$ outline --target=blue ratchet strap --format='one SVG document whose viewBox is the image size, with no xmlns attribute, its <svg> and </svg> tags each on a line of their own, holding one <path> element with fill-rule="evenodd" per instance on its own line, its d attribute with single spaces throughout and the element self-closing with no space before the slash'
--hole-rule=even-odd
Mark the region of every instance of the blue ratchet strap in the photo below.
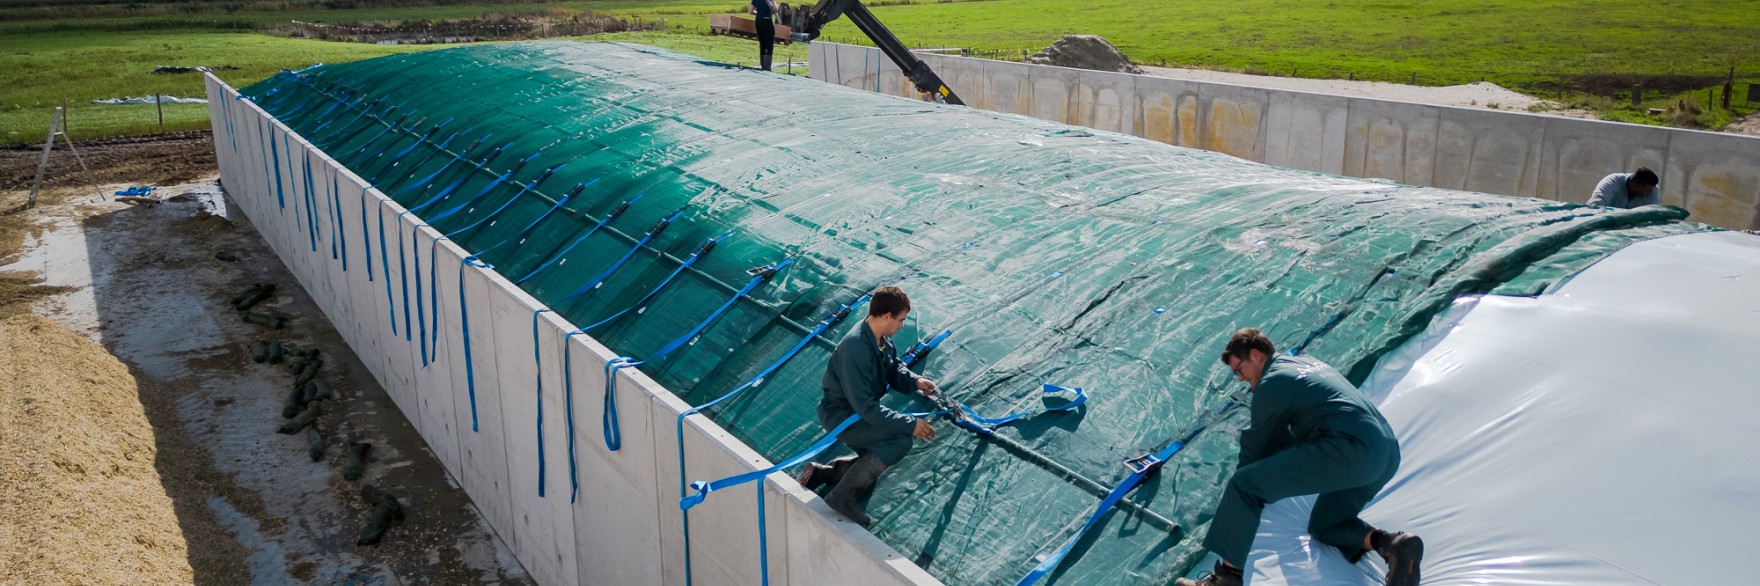
<svg viewBox="0 0 1760 586">
<path fill-rule="evenodd" d="M 338 129 L 331 132 L 329 136 L 322 138 L 327 142 L 335 137 L 344 130 L 353 128 L 356 122 L 367 115 L 377 106 L 388 98 L 388 96 L 382 96 L 359 106 L 359 112 L 343 126 Z M 316 131 L 314 131 L 314 138 L 316 138 Z M 365 96 L 360 99 L 364 100 Z"/>
<path fill-rule="evenodd" d="M 645 360 L 638 361 L 631 357 L 618 357 L 608 361 L 605 367 L 606 386 L 604 400 L 604 413 L 602 419 L 604 438 L 610 451 L 618 451 L 622 443 L 615 398 L 616 375 L 619 370 L 658 360 L 686 345 L 740 300 L 759 286 L 768 281 L 793 262 L 793 257 L 786 257 L 780 262 L 747 271 L 754 275 L 751 280 L 705 319 L 684 335 L 674 340 Z"/>
<path fill-rule="evenodd" d="M 331 214 L 334 236 L 333 245 L 333 260 L 340 260 L 344 272 L 348 271 L 346 237 L 344 232 L 340 198 L 338 172 L 335 167 L 331 167 Z M 336 247 L 340 245 L 340 257 L 337 253 Z"/>
<path fill-rule="evenodd" d="M 465 266 L 473 266 L 486 270 L 492 269 L 492 266 L 479 260 L 475 255 L 462 258 L 459 273 L 459 280 L 458 289 L 460 306 L 462 338 L 467 379 L 467 390 L 470 403 L 473 433 L 478 432 L 478 416 L 475 398 L 474 373 L 468 313 L 468 304 L 466 297 L 465 281 L 463 275 Z"/>
<path fill-rule="evenodd" d="M 426 186 L 434 179 L 466 156 L 484 141 L 494 135 L 490 133 L 473 142 L 462 150 L 450 161 L 430 175 L 400 189 L 391 195 L 402 195 L 419 186 Z M 421 166 L 416 164 L 412 169 Z M 435 152 L 443 152 L 443 149 Z"/>
<path fill-rule="evenodd" d="M 907 365 L 913 364 L 922 358 L 950 336 L 953 333 L 951 329 L 947 329 L 930 339 L 926 340 L 920 340 L 908 349 L 901 361 Z"/>
<path fill-rule="evenodd" d="M 564 297 L 559 303 L 569 301 L 583 294 L 600 286 L 647 244 L 660 234 L 678 218 L 683 214 L 682 208 L 658 222 L 647 230 L 641 238 L 620 258 L 595 278 Z"/>
<path fill-rule="evenodd" d="M 436 156 L 444 152 L 447 147 L 462 132 L 454 132 L 441 142 L 433 151 L 428 153 L 416 163 L 410 166 L 411 173 L 425 164 Z M 379 175 L 397 166 L 397 161 L 375 172 L 373 176 L 369 181 L 376 184 L 379 178 Z M 474 148 L 475 144 L 466 149 Z"/>
<path fill-rule="evenodd" d="M 694 481 L 690 486 L 696 493 L 681 498 L 679 502 L 680 510 L 688 510 L 702 503 L 710 493 L 761 479 L 771 474 L 803 463 L 820 454 L 838 441 L 837 436 L 861 419 L 859 414 L 853 414 L 829 431 L 818 441 L 803 451 L 768 468 L 749 472 L 713 481 Z M 946 410 L 906 413 L 905 415 L 922 418 L 948 414 Z"/>
<path fill-rule="evenodd" d="M 545 498 L 546 468 L 546 463 L 543 432 L 544 419 L 543 414 L 543 388 L 542 384 L 543 374 L 541 363 L 541 345 L 539 333 L 539 315 L 550 311 L 547 307 L 533 311 L 532 326 L 534 348 L 533 352 L 534 356 L 536 399 L 536 430 L 538 469 L 537 494 L 541 498 Z"/>
<path fill-rule="evenodd" d="M 686 498 L 689 485 L 686 473 L 683 426 L 689 416 L 703 411 L 748 389 L 760 386 L 768 376 L 792 359 L 814 339 L 828 330 L 850 313 L 870 300 L 870 296 L 865 295 L 850 305 L 843 305 L 823 319 L 791 349 L 747 382 L 715 399 L 681 413 L 676 420 L 676 435 L 679 448 L 679 490 L 681 499 Z M 685 548 L 685 568 L 687 584 L 691 583 L 691 566 L 689 513 L 686 509 L 681 517 Z M 761 542 L 761 549 L 768 547 Z M 760 520 L 764 516 L 760 509 Z"/>
<path fill-rule="evenodd" d="M 638 195 L 620 203 L 615 207 L 601 220 L 585 233 L 579 236 L 531 271 L 517 280 L 515 284 L 522 283 L 534 276 L 539 272 L 557 263 L 576 247 L 627 210 L 631 204 L 640 198 L 642 194 Z"/>
<path fill-rule="evenodd" d="M 416 148 L 427 142 L 442 128 L 454 119 L 450 118 L 432 127 L 425 133 L 417 137 L 417 140 L 397 153 L 382 167 L 373 173 L 375 177 L 380 173 L 389 168 L 396 166 L 400 160 L 411 152 Z M 443 143 L 439 148 L 444 150 L 445 144 Z"/>
<path fill-rule="evenodd" d="M 340 129 L 327 138 L 339 148 L 349 140 L 354 138 L 362 132 L 374 126 L 370 122 L 357 127 Z M 384 118 L 390 116 L 401 108 L 404 104 L 388 104 L 383 113 L 374 116 L 369 108 L 364 114 L 371 117 L 377 122 L 384 123 Z M 344 129 L 349 132 L 343 133 Z"/>
<path fill-rule="evenodd" d="M 557 169 L 561 169 L 561 165 L 555 165 L 544 170 L 544 174 L 539 174 L 539 178 L 532 179 L 532 183 L 526 183 L 526 187 L 522 187 L 514 193 L 514 197 L 509 197 L 501 206 L 480 219 L 452 232 L 446 236 L 457 236 L 487 222 L 491 225 L 495 225 L 496 217 L 502 215 L 502 211 L 507 211 L 507 207 L 519 201 L 519 195 L 523 195 L 538 187 L 540 183 L 544 183 L 544 179 L 548 179 Z M 476 209 L 465 209 L 466 216 Z"/>
<path fill-rule="evenodd" d="M 705 241 L 670 274 L 642 297 L 629 306 L 594 324 L 586 326 L 581 330 L 590 330 L 615 320 L 630 311 L 637 310 L 638 314 L 646 310 L 642 305 L 657 294 L 681 274 L 714 249 L 718 242 L 728 237 L 730 232 Z"/>
<path fill-rule="evenodd" d="M 430 221 L 438 221 L 462 212 L 468 216 L 476 210 L 475 204 L 486 196 L 491 191 L 520 170 L 529 161 L 537 157 L 537 152 L 526 159 L 515 163 L 512 168 L 464 203 L 447 212 L 434 217 Z M 485 217 L 452 233 L 456 234 L 473 228 L 485 221 L 492 219 L 521 196 L 552 175 L 561 165 L 557 165 L 544 170 L 540 176 L 524 186 L 498 208 Z"/>
<path fill-rule="evenodd" d="M 515 160 L 513 169 L 509 169 L 493 181 L 489 181 L 489 185 L 484 185 L 481 190 L 461 204 L 441 213 L 431 218 L 431 222 L 439 222 L 461 211 L 469 213 L 475 209 L 475 204 L 486 195 L 493 191 L 497 187 L 502 187 L 502 183 L 507 183 L 507 179 L 509 179 L 522 169 L 535 158 L 539 158 L 539 153 L 532 153 L 532 157 L 521 158 L 521 160 Z M 495 153 L 489 153 L 489 158 L 494 158 L 501 150 L 496 150 Z M 451 187 L 458 187 L 458 181 L 454 181 Z M 484 160 L 484 164 L 488 164 L 488 160 Z M 439 197 L 445 197 L 444 193 Z M 507 146 L 502 146 L 502 148 L 507 148 Z M 447 190 L 451 190 L 450 186 Z"/>
<path fill-rule="evenodd" d="M 950 400 L 941 401 L 944 408 L 949 408 L 955 411 L 955 424 L 984 436 L 994 435 L 995 429 L 1026 417 L 1042 413 L 1071 410 L 1085 404 L 1088 398 L 1086 391 L 1081 387 L 1067 388 L 1045 383 L 1041 389 L 1041 394 L 1046 395 L 1072 394 L 1073 398 L 1065 404 L 1055 407 L 1039 407 L 1024 409 L 1002 417 L 991 418 L 982 416 L 965 404 Z"/>
<path fill-rule="evenodd" d="M 357 155 L 365 151 L 368 147 L 372 145 L 384 136 L 394 130 L 398 130 L 400 126 L 411 114 L 405 113 L 398 118 L 390 123 L 376 135 L 364 142 L 347 156 Z"/>
<path fill-rule="evenodd" d="M 1203 420 L 1189 431 L 1153 454 L 1132 459 L 1125 463 L 1131 472 L 1113 488 L 1097 506 L 1080 529 L 1059 547 L 1050 553 L 1041 555 L 1039 564 L 1018 582 L 1016 586 L 1030 586 L 1053 571 L 1070 552 L 1078 541 L 1099 522 L 1102 517 L 1145 479 L 1155 473 L 1163 463 L 1176 454 L 1208 426 L 1220 420 L 1235 408 L 1246 403 L 1238 393 L 1227 403 L 1213 411 Z"/>
<path fill-rule="evenodd" d="M 430 200 L 414 207 L 413 210 L 421 210 L 448 198 L 452 192 L 473 176 L 476 171 L 480 170 L 495 159 L 512 143 L 497 148 L 488 153 L 483 161 L 477 163 L 475 167 L 463 173 L 453 182 L 444 188 Z"/>
<path fill-rule="evenodd" d="M 411 150 L 430 134 L 416 134 L 419 127 L 426 123 L 428 118 L 424 116 L 411 123 L 407 129 L 403 128 L 395 122 L 391 129 L 397 131 L 396 135 L 375 153 L 370 157 L 356 164 L 357 167 L 364 168 L 375 160 L 384 156 L 390 149 L 401 141 L 406 136 L 412 137 L 416 139 L 410 146 L 405 148 L 404 152 Z M 408 117 L 407 113 L 399 122 Z"/>
<path fill-rule="evenodd" d="M 513 235 L 480 251 L 477 255 L 481 256 L 503 245 L 517 240 L 519 244 L 523 244 L 526 239 L 525 235 L 541 222 L 563 206 L 587 187 L 600 181 L 596 178 L 589 182 L 578 184 L 562 197 L 545 212 Z"/>
</svg>

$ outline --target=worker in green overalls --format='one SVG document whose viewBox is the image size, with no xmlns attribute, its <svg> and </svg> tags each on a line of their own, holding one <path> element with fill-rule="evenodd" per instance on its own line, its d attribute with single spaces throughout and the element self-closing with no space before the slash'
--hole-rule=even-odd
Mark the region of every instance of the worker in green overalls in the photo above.
<svg viewBox="0 0 1760 586">
<path fill-rule="evenodd" d="M 1235 586 L 1243 583 L 1243 568 L 1267 504 L 1286 498 L 1317 493 L 1307 529 L 1314 540 L 1338 548 L 1352 564 L 1371 550 L 1383 557 L 1389 568 L 1387 586 L 1417 586 L 1423 545 L 1419 536 L 1373 528 L 1358 516 L 1394 475 L 1400 464 L 1399 444 L 1386 420 L 1362 392 L 1326 363 L 1303 356 L 1279 355 L 1268 337 L 1255 328 L 1241 329 L 1232 336 L 1220 358 L 1252 390 L 1250 426 L 1241 433 L 1239 465 L 1229 481 L 1203 544 L 1221 558 L 1205 580 L 1179 579 L 1175 586 Z"/>
<path fill-rule="evenodd" d="M 879 403 L 889 389 L 903 393 L 919 392 L 933 400 L 939 392 L 935 383 L 910 371 L 899 359 L 890 338 L 901 329 L 910 310 L 910 299 L 901 289 L 887 285 L 872 293 L 867 318 L 844 337 L 832 354 L 821 383 L 823 394 L 818 407 L 818 420 L 829 431 L 854 414 L 861 418 L 837 436 L 840 441 L 854 450 L 855 455 L 832 461 L 829 465 L 809 462 L 797 480 L 802 486 L 813 491 L 829 485 L 833 487 L 824 499 L 831 508 L 866 528 L 871 522 L 861 503 L 870 496 L 881 473 L 904 458 L 913 446 L 913 439 L 930 441 L 937 435 L 928 420 L 897 412 Z"/>
</svg>

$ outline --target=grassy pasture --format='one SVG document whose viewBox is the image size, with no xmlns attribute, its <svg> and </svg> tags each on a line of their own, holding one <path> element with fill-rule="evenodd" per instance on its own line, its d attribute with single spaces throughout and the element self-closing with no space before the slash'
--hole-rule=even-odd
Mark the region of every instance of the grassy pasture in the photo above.
<svg viewBox="0 0 1760 586">
<path fill-rule="evenodd" d="M 1743 106 L 1740 83 L 1734 112 L 1714 107 L 1706 92 L 1734 68 L 1738 79 L 1760 82 L 1760 13 L 1723 0 L 1186 0 L 1176 2 L 1021 0 L 874 0 L 868 3 L 891 29 L 911 45 L 967 48 L 1013 58 L 1046 45 L 1065 33 L 1104 35 L 1138 62 L 1308 77 L 1333 77 L 1443 85 L 1485 80 L 1531 93 L 1592 109 L 1604 118 L 1652 124 L 1683 123 L 1714 127 L 1754 109 Z M 172 2 L 0 0 L 0 144 L 39 140 L 50 110 L 63 99 L 71 101 L 74 137 L 149 132 L 160 129 L 153 106 L 89 106 L 91 98 L 164 94 L 200 96 L 199 75 L 149 75 L 153 65 L 233 65 L 241 68 L 221 75 L 240 86 L 282 69 L 435 48 L 317 42 L 273 37 L 253 32 L 285 21 L 356 22 L 469 18 L 489 14 L 597 12 L 667 24 L 667 30 L 595 37 L 658 45 L 716 60 L 752 63 L 757 53 L 751 41 L 697 35 L 711 14 L 743 11 L 744 2 L 693 0 L 609 0 L 446 4 L 444 0 L 183 0 Z M 206 115 L 200 106 L 167 106 L 165 130 L 204 127 Z M 846 19 L 827 26 L 826 39 L 867 43 Z M 1647 110 L 1687 104 L 1699 112 L 1691 117 L 1650 114 Z M 778 61 L 805 61 L 804 46 L 779 50 Z M 1630 106 L 1631 88 L 1641 81 L 1647 87 L 1640 106 Z M 42 18 L 65 12 L 79 18 Z"/>
</svg>

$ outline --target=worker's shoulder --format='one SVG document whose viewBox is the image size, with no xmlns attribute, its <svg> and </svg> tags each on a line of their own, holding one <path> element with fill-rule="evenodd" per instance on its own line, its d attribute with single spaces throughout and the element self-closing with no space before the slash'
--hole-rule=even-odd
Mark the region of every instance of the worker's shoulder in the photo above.
<svg viewBox="0 0 1760 586">
<path fill-rule="evenodd" d="M 1320 360 L 1304 356 L 1281 355 L 1272 359 L 1267 368 L 1261 384 L 1270 383 L 1281 385 L 1304 386 L 1326 384 L 1339 375 L 1331 366 Z"/>
</svg>

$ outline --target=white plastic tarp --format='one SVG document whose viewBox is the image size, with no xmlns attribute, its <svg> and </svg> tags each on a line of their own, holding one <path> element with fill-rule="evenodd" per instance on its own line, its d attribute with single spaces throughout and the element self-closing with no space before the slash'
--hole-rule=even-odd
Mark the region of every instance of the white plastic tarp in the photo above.
<svg viewBox="0 0 1760 586">
<path fill-rule="evenodd" d="M 1423 584 L 1755 584 L 1753 558 L 1760 546 L 1760 237 L 1721 232 L 1676 236 L 1635 244 L 1595 264 L 1550 293 L 1534 298 L 1495 297 L 1462 299 L 1424 333 L 1387 358 L 1363 388 L 1379 403 L 1403 444 L 1401 471 L 1363 516 L 1373 525 L 1416 532 L 1426 539 Z M 1277 502 L 1267 509 L 1250 560 L 1250 585 L 1381 584 L 1385 571 L 1378 559 L 1351 567 L 1333 548 L 1310 542 L 1305 529 L 1312 496 Z"/>
</svg>

